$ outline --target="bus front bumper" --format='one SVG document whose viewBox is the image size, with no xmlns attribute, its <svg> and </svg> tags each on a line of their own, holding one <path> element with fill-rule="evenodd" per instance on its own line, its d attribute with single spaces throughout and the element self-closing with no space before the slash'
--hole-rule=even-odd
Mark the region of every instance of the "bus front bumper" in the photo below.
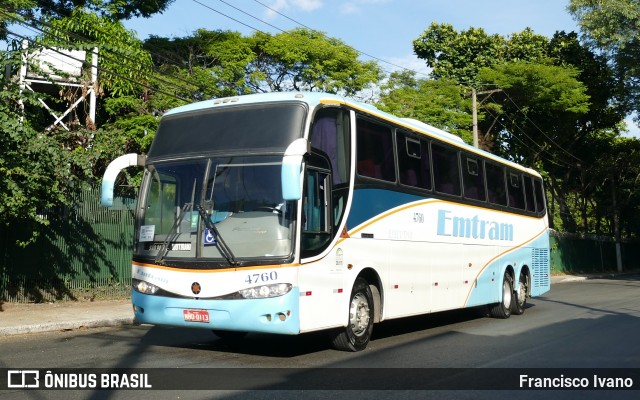
<svg viewBox="0 0 640 400">
<path fill-rule="evenodd" d="M 278 297 L 259 299 L 219 300 L 175 298 L 144 294 L 132 290 L 132 302 L 137 323 L 205 329 L 284 334 L 296 334 L 300 333 L 299 308 L 299 288 L 293 288 L 288 294 Z"/>
</svg>

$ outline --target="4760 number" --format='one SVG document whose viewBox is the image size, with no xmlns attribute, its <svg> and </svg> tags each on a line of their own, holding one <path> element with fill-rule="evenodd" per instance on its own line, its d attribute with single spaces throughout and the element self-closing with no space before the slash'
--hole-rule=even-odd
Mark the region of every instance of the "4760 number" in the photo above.
<svg viewBox="0 0 640 400">
<path fill-rule="evenodd" d="M 272 281 L 277 280 L 278 276 L 277 271 L 269 271 L 271 272 L 266 272 L 250 274 L 245 277 L 245 282 L 249 284 L 253 284 Z"/>
</svg>

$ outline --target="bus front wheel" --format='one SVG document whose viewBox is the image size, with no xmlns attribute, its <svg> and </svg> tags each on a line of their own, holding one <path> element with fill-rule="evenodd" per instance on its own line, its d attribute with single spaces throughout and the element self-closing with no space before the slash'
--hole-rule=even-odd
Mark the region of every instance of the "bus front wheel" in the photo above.
<svg viewBox="0 0 640 400">
<path fill-rule="evenodd" d="M 497 303 L 490 305 L 489 310 L 491 316 L 495 318 L 505 319 L 510 317 L 511 314 L 512 304 L 514 300 L 513 283 L 513 279 L 511 275 L 507 272 L 505 272 L 503 277 L 501 301 Z"/>
<path fill-rule="evenodd" d="M 346 327 L 332 334 L 332 344 L 335 349 L 339 350 L 355 352 L 365 349 L 370 340 L 373 328 L 374 314 L 374 305 L 372 292 L 367 281 L 362 278 L 357 278 L 355 282 L 350 296 L 349 313 L 349 319 Z"/>
</svg>

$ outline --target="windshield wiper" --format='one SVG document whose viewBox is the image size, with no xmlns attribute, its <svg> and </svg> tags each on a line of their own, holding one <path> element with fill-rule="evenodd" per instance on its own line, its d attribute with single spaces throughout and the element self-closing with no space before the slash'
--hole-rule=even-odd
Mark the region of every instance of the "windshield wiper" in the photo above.
<svg viewBox="0 0 640 400">
<path fill-rule="evenodd" d="M 214 243 L 220 253 L 227 261 L 230 265 L 234 266 L 239 265 L 235 258 L 234 254 L 224 241 L 217 228 L 211 220 L 210 216 L 202 206 L 203 205 L 198 205 L 198 210 L 199 214 L 203 221 L 207 229 L 208 229 L 215 234 Z"/>
<path fill-rule="evenodd" d="M 168 254 L 170 245 L 180 236 L 177 229 L 181 223 L 188 211 L 190 213 L 193 209 L 193 202 L 189 203 L 185 203 L 181 211 L 179 216 L 175 219 L 174 223 L 168 233 L 157 254 L 155 258 L 155 264 L 161 264 L 165 256 Z"/>
<path fill-rule="evenodd" d="M 195 196 L 196 185 L 197 181 L 194 179 L 193 185 L 192 187 L 191 202 L 185 203 L 183 206 L 179 216 L 175 220 L 155 258 L 155 263 L 159 264 L 163 262 L 165 256 L 168 254 L 170 245 L 179 237 L 178 228 L 187 212 L 191 213 L 193 211 L 193 207 Z"/>
</svg>

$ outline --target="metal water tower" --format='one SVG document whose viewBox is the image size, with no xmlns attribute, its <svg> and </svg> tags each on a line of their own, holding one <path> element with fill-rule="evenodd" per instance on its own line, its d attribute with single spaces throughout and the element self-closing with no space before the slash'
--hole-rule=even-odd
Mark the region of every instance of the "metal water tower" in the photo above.
<svg viewBox="0 0 640 400">
<path fill-rule="evenodd" d="M 47 92 L 51 93 L 58 86 L 86 88 L 76 100 L 60 115 L 50 108 L 42 99 L 38 99 L 56 120 L 46 129 L 53 129 L 57 124 L 69 131 L 69 127 L 62 120 L 75 109 L 84 101 L 89 101 L 89 110 L 86 125 L 95 127 L 97 79 L 98 51 L 96 46 L 92 51 L 90 70 L 90 80 L 83 80 L 83 72 L 86 66 L 86 52 L 81 50 L 69 50 L 50 47 L 42 47 L 35 51 L 29 51 L 28 43 L 25 39 L 22 43 L 23 50 L 21 68 L 19 74 L 19 82 L 21 91 L 28 90 L 38 93 Z"/>
</svg>

